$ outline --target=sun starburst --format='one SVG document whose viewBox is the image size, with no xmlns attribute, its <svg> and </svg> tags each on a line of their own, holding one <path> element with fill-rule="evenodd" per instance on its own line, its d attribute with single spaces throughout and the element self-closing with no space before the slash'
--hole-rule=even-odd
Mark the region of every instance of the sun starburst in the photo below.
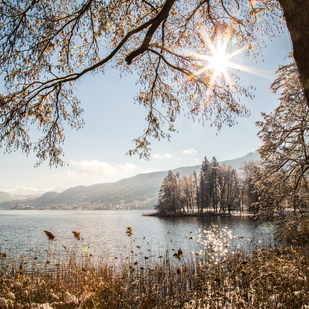
<svg viewBox="0 0 309 309">
<path fill-rule="evenodd" d="M 196 66 L 200 69 L 192 74 L 189 78 L 196 77 L 202 77 L 207 85 L 207 90 L 206 97 L 208 97 L 213 89 L 217 81 L 226 81 L 231 91 L 233 91 L 233 82 L 227 68 L 229 68 L 267 78 L 271 78 L 271 74 L 267 72 L 231 61 L 232 58 L 246 50 L 252 49 L 252 45 L 251 43 L 235 50 L 233 50 L 234 40 L 231 36 L 232 31 L 228 31 L 223 35 L 219 36 L 212 40 L 204 33 L 204 36 L 208 51 L 208 54 L 204 54 L 196 51 L 191 57 L 195 59 Z M 210 72 L 205 75 L 204 72 Z"/>
<path fill-rule="evenodd" d="M 228 53 L 228 45 L 230 37 L 228 36 L 223 36 L 219 38 L 214 42 L 207 37 L 206 41 L 211 54 L 212 55 L 208 55 L 200 53 L 195 53 L 194 57 L 198 59 L 199 64 L 202 68 L 193 74 L 194 76 L 198 76 L 207 71 L 212 71 L 211 79 L 209 80 L 207 79 L 208 84 L 208 88 L 207 93 L 208 94 L 212 91 L 217 79 L 223 76 L 230 86 L 232 85 L 231 78 L 227 70 L 227 66 L 228 67 L 236 68 L 236 64 L 233 63 L 229 60 L 244 50 L 244 48 L 235 51 L 231 53 Z"/>
</svg>

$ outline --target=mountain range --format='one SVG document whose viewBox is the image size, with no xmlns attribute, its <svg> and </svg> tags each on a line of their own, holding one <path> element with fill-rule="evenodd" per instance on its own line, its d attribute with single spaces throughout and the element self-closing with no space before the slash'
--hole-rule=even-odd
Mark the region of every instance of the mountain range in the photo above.
<svg viewBox="0 0 309 309">
<path fill-rule="evenodd" d="M 112 183 L 105 183 L 88 186 L 79 186 L 70 188 L 60 193 L 54 192 L 48 192 L 38 197 L 28 196 L 18 196 L 3 192 L 0 192 L 0 209 L 92 209 L 104 209 L 127 208 L 153 208 L 153 205 L 156 204 L 160 187 L 168 171 L 161 171 L 141 174 Z M 221 164 L 229 165 L 238 170 L 243 162 L 255 161 L 259 161 L 259 154 L 251 152 L 245 156 L 237 159 L 219 162 Z M 172 170 L 174 174 L 178 172 L 182 176 L 189 176 L 195 170 L 198 174 L 202 165 L 182 167 Z"/>
</svg>

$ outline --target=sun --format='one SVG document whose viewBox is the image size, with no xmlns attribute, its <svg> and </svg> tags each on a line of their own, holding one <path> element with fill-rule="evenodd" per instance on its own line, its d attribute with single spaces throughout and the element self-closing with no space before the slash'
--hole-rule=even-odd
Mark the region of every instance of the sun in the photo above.
<svg viewBox="0 0 309 309">
<path fill-rule="evenodd" d="M 232 58 L 246 50 L 252 50 L 252 42 L 237 49 L 235 48 L 237 40 L 231 36 L 231 31 L 228 31 L 220 36 L 215 37 L 215 39 L 210 39 L 205 31 L 201 31 L 201 34 L 205 41 L 207 48 L 207 53 L 194 52 L 188 56 L 194 59 L 193 64 L 198 70 L 189 75 L 189 79 L 193 78 L 194 80 L 195 77 L 204 82 L 207 88 L 206 97 L 210 95 L 216 84 L 222 83 L 227 84 L 232 92 L 233 86 L 232 75 L 229 74 L 228 68 L 244 72 L 265 78 L 269 78 L 271 77 L 269 72 L 250 67 L 236 62 L 231 62 Z"/>
<path fill-rule="evenodd" d="M 233 65 L 229 60 L 243 50 L 238 50 L 232 53 L 228 53 L 228 47 L 229 37 L 222 37 L 213 42 L 209 39 L 207 39 L 207 44 L 209 48 L 210 54 L 211 55 L 207 55 L 199 53 L 195 53 L 194 57 L 198 59 L 197 61 L 202 68 L 192 75 L 197 76 L 207 71 L 212 71 L 212 75 L 210 80 L 207 86 L 208 90 L 208 94 L 213 88 L 217 79 L 223 76 L 224 79 L 227 80 L 228 84 L 231 85 L 231 79 L 227 70 L 227 67 L 233 67 Z"/>
<path fill-rule="evenodd" d="M 231 48 L 230 41 L 231 43 L 231 38 L 230 34 L 220 36 L 212 40 L 205 34 L 205 40 L 207 44 L 208 50 L 208 54 L 203 54 L 196 51 L 192 56 L 195 60 L 196 66 L 200 68 L 198 71 L 193 73 L 190 77 L 196 76 L 197 77 L 208 71 L 212 72 L 210 76 L 205 78 L 205 83 L 207 83 L 207 92 L 206 96 L 208 96 L 213 89 L 217 81 L 220 79 L 221 81 L 226 80 L 231 89 L 232 87 L 232 82 L 231 77 L 228 71 L 228 68 L 250 72 L 251 70 L 239 64 L 231 62 L 231 59 L 242 52 L 247 48 L 246 46 L 242 48 L 230 52 Z"/>
<path fill-rule="evenodd" d="M 215 76 L 216 74 L 216 77 L 221 74 L 225 75 L 227 74 L 227 70 L 226 69 L 229 64 L 229 60 L 230 56 L 226 52 L 227 45 L 220 42 L 221 41 L 217 42 L 217 46 L 211 43 L 210 45 L 210 49 L 212 54 L 211 56 L 204 55 L 200 55 L 202 59 L 209 63 L 209 64 L 206 69 L 213 69 L 214 73 Z"/>
<path fill-rule="evenodd" d="M 210 59 L 210 65 L 214 70 L 218 74 L 225 72 L 228 65 L 228 56 L 226 55 L 224 50 L 220 49 L 218 51 L 217 49 L 215 53 Z"/>
</svg>

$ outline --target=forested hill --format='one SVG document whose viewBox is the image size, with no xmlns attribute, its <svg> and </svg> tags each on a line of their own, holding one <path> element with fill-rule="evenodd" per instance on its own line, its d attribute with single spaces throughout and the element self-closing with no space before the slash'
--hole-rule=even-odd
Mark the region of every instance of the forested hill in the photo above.
<svg viewBox="0 0 309 309">
<path fill-rule="evenodd" d="M 79 186 L 70 188 L 61 193 L 53 192 L 48 192 L 37 198 L 30 197 L 23 200 L 10 200 L 0 203 L 0 208 L 7 209 L 17 207 L 22 208 L 26 207 L 35 208 L 59 208 L 64 209 L 72 207 L 92 208 L 122 208 L 131 207 L 152 208 L 157 201 L 158 193 L 163 180 L 167 174 L 167 170 L 160 172 L 156 172 L 141 174 L 112 183 L 106 183 L 87 186 Z M 243 162 L 259 160 L 259 155 L 256 153 L 251 153 L 238 159 L 220 162 L 220 164 L 232 165 L 237 170 Z M 182 167 L 173 170 L 173 174 L 179 172 L 181 176 L 187 176 L 191 174 L 195 171 L 199 173 L 201 165 L 196 166 Z"/>
</svg>

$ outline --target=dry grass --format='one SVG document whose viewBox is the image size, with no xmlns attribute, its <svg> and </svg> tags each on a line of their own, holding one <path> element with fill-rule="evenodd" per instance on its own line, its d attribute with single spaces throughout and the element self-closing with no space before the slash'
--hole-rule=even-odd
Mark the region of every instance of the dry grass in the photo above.
<svg viewBox="0 0 309 309">
<path fill-rule="evenodd" d="M 18 263 L 1 254 L 0 287 L 0 308 L 146 308 L 279 308 L 309 308 L 309 287 L 308 283 L 309 269 L 309 246 L 292 246 L 287 248 L 259 249 L 250 254 L 239 252 L 232 254 L 225 254 L 223 258 L 216 260 L 210 259 L 207 254 L 183 256 L 181 249 L 173 256 L 169 254 L 147 263 L 136 259 L 136 255 L 130 252 L 128 258 L 121 263 L 112 265 L 102 261 L 94 263 L 92 258 L 88 253 L 79 258 L 63 246 L 68 253 L 66 261 L 61 263 L 49 261 L 43 266 L 33 260 L 29 268 L 22 257 Z M 126 234 L 132 237 L 132 229 Z M 74 237 L 78 241 L 77 233 L 75 230 Z"/>
</svg>

